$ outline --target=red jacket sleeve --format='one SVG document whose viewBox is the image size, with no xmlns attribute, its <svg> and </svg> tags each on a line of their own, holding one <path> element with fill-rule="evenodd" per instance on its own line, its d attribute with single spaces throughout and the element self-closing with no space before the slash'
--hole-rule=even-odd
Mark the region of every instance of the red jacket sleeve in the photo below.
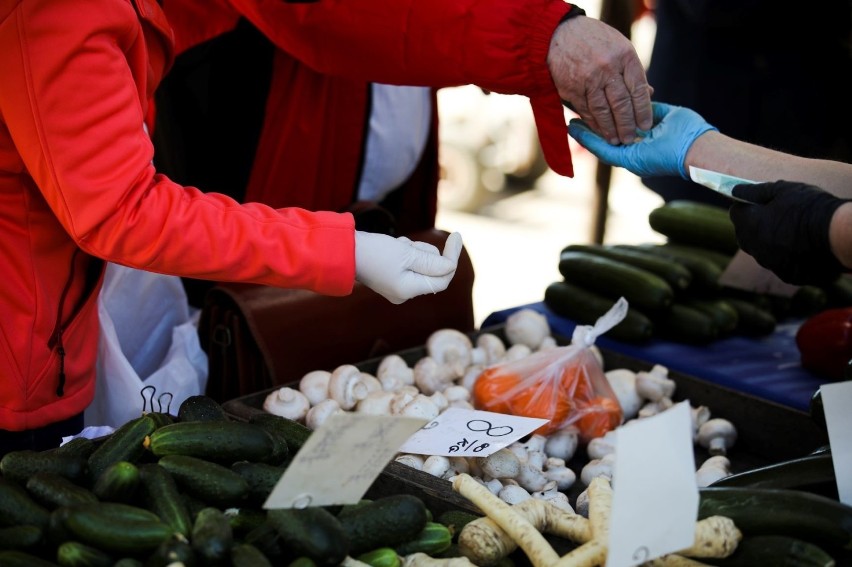
<svg viewBox="0 0 852 567">
<path fill-rule="evenodd" d="M 320 72 L 382 83 L 435 86 L 473 84 L 498 93 L 526 95 L 531 99 L 536 122 L 548 162 L 559 174 L 573 175 L 563 108 L 546 63 L 551 37 L 560 20 L 572 7 L 561 0 L 324 0 L 311 3 L 290 3 L 279 0 L 228 0 L 236 9 L 250 20 L 279 47 Z"/>
<path fill-rule="evenodd" d="M 351 215 L 290 209 L 275 209 L 259 204 L 241 205 L 226 197 L 175 184 L 157 172 L 152 164 L 153 146 L 143 127 L 148 93 L 151 89 L 150 67 L 141 25 L 130 2 L 123 0 L 27 0 L 0 26 L 0 66 L 3 70 L 3 87 L 0 91 L 0 113 L 29 176 L 67 234 L 85 251 L 109 261 L 162 273 L 229 281 L 242 281 L 313 290 L 338 296 L 350 292 L 354 281 L 354 225 Z M 52 227 L 27 226 L 37 239 Z"/>
</svg>

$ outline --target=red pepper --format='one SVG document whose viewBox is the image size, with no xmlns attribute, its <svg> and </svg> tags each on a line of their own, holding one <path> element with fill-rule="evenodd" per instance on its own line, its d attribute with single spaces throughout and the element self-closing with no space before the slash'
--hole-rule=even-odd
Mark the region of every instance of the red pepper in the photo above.
<svg viewBox="0 0 852 567">
<path fill-rule="evenodd" d="M 852 307 L 844 307 L 825 310 L 807 319 L 800 327 L 796 335 L 796 343 L 801 356 L 801 366 L 824 377 L 837 381 L 844 379 L 847 368 L 852 360 Z"/>
</svg>

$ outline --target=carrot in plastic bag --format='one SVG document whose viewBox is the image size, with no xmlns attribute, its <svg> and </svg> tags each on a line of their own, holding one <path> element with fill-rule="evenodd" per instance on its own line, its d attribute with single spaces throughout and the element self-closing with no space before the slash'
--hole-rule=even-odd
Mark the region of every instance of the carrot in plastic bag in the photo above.
<svg viewBox="0 0 852 567">
<path fill-rule="evenodd" d="M 520 416 L 541 418 L 551 420 L 534 432 L 538 434 L 549 435 L 569 425 L 577 427 L 581 440 L 586 441 L 602 435 L 620 424 L 623 414 L 598 361 L 590 349 L 596 338 L 622 320 L 627 311 L 627 302 L 622 297 L 610 311 L 599 319 L 594 326 L 576 326 L 570 345 L 539 351 L 522 359 L 489 367 L 475 381 L 472 393 L 474 407 L 483 410 Z"/>
</svg>

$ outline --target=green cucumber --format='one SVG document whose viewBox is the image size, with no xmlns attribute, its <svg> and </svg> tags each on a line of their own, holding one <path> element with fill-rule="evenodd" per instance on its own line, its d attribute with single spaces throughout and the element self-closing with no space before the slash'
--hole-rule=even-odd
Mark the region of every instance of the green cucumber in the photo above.
<svg viewBox="0 0 852 567">
<path fill-rule="evenodd" d="M 562 252 L 571 251 L 576 251 L 596 254 L 629 264 L 635 267 L 649 271 L 661 277 L 675 290 L 683 290 L 688 288 L 692 278 L 692 274 L 687 268 L 671 259 L 647 254 L 637 251 L 610 245 L 596 244 L 574 244 L 564 247 Z"/>
<path fill-rule="evenodd" d="M 7 479 L 23 484 L 36 472 L 52 472 L 74 481 L 82 479 L 86 472 L 86 459 L 79 456 L 63 454 L 55 451 L 36 451 L 27 449 L 9 452 L 0 459 L 0 473 Z"/>
<path fill-rule="evenodd" d="M 452 543 L 453 534 L 447 526 L 437 522 L 428 522 L 422 531 L 414 538 L 396 546 L 396 550 L 399 555 L 404 556 L 419 552 L 431 555 L 442 553 L 448 549 Z"/>
<path fill-rule="evenodd" d="M 175 533 L 171 527 L 164 523 L 156 516 L 142 509 L 134 513 L 138 516 L 127 515 L 133 507 L 116 503 L 103 503 L 83 504 L 72 507 L 65 521 L 65 527 L 81 542 L 111 553 L 128 554 L 150 553 Z M 144 516 L 145 511 L 151 516 Z"/>
<path fill-rule="evenodd" d="M 775 535 L 766 535 L 762 536 L 749 536 L 740 541 L 734 553 L 724 559 L 702 558 L 703 563 L 719 567 L 752 567 L 761 566 L 786 567 L 834 567 L 836 563 L 835 559 L 818 546 L 803 540 L 792 537 Z"/>
<path fill-rule="evenodd" d="M 615 300 L 623 296 L 630 305 L 643 312 L 654 312 L 668 307 L 673 301 L 674 293 L 670 285 L 660 277 L 648 271 L 623 262 L 604 257 L 582 252 L 567 251 L 560 254 L 558 269 L 566 282 L 591 290 Z"/>
<path fill-rule="evenodd" d="M 194 395 L 186 398 L 179 406 L 177 416 L 179 422 L 201 421 L 205 422 L 228 421 L 228 417 L 222 406 L 214 399 L 205 395 Z"/>
<path fill-rule="evenodd" d="M 268 558 L 276 564 L 283 564 L 286 554 L 283 544 L 276 528 L 270 522 L 264 522 L 248 532 L 242 539 L 242 543 L 246 543 L 252 545 L 257 548 Z"/>
<path fill-rule="evenodd" d="M 269 458 L 274 448 L 272 439 L 268 433 L 259 426 L 244 422 L 234 421 L 189 421 L 175 423 L 162 427 L 151 433 L 146 443 L 147 448 L 156 456 L 175 455 L 193 456 L 207 460 L 230 464 L 236 461 L 262 461 Z"/>
<path fill-rule="evenodd" d="M 672 243 L 697 246 L 730 254 L 735 253 L 739 248 L 733 224 L 724 208 L 686 200 L 672 200 L 652 210 L 649 214 L 649 224 L 652 229 L 665 236 Z"/>
<path fill-rule="evenodd" d="M 823 287 L 827 297 L 827 308 L 852 306 L 852 275 L 844 274 Z"/>
<path fill-rule="evenodd" d="M 0 549 L 19 549 L 34 548 L 42 544 L 44 539 L 44 530 L 38 526 L 32 525 L 16 525 L 14 526 L 0 527 Z"/>
<path fill-rule="evenodd" d="M 136 464 L 125 461 L 118 461 L 108 466 L 96 481 L 91 491 L 102 501 L 129 502 L 136 493 L 140 482 L 140 476 L 139 469 Z"/>
<path fill-rule="evenodd" d="M 26 489 L 33 497 L 37 501 L 51 509 L 63 506 L 71 506 L 75 504 L 95 502 L 99 501 L 92 491 L 58 474 L 50 472 L 39 472 L 32 475 L 26 482 Z"/>
<path fill-rule="evenodd" d="M 736 330 L 739 320 L 739 315 L 737 310 L 732 307 L 729 303 L 722 299 L 698 298 L 682 298 L 678 301 L 683 305 L 695 309 L 709 316 L 715 324 L 720 334 L 730 334 Z"/>
<path fill-rule="evenodd" d="M 72 456 L 76 456 L 88 459 L 92 452 L 98 447 L 98 443 L 94 440 L 86 437 L 75 437 L 65 443 L 54 449 L 51 450 L 56 453 Z"/>
<path fill-rule="evenodd" d="M 245 479 L 249 486 L 249 491 L 248 498 L 250 502 L 261 505 L 265 502 L 269 495 L 287 468 L 260 462 L 239 461 L 231 465 L 231 470 L 236 472 Z"/>
<path fill-rule="evenodd" d="M 775 316 L 769 311 L 758 306 L 752 302 L 741 299 L 728 297 L 724 299 L 737 311 L 738 317 L 738 324 L 735 332 L 744 336 L 757 337 L 766 336 L 774 332 L 777 322 Z"/>
<path fill-rule="evenodd" d="M 0 564 L 4 567 L 56 567 L 57 563 L 43 559 L 37 555 L 20 550 L 4 550 L 0 552 Z"/>
<path fill-rule="evenodd" d="M 822 452 L 801 457 L 748 470 L 725 477 L 715 482 L 712 486 L 734 486 L 785 489 L 804 489 L 810 486 L 819 485 L 831 485 L 836 487 L 836 480 L 832 457 L 830 452 Z"/>
<path fill-rule="evenodd" d="M 232 508 L 234 507 L 223 510 L 230 523 L 235 536 L 241 536 L 250 532 L 256 528 L 266 523 L 267 519 L 266 509 L 251 507 Z"/>
<path fill-rule="evenodd" d="M 231 546 L 230 558 L 232 567 L 272 567 L 272 563 L 269 560 L 258 548 L 253 545 L 245 543 L 239 543 Z"/>
<path fill-rule="evenodd" d="M 731 519 L 742 532 L 745 538 L 755 535 L 781 535 L 803 539 L 824 548 L 831 554 L 832 549 L 852 550 L 852 508 L 832 499 L 804 491 L 748 487 L 709 487 L 700 489 L 698 519 L 716 515 L 724 516 Z"/>
<path fill-rule="evenodd" d="M 276 531 L 285 547 L 298 556 L 307 556 L 318 565 L 339 565 L 351 551 L 351 539 L 347 537 L 341 521 L 322 507 L 309 507 L 304 509 L 287 508 L 268 509 L 268 522 Z"/>
<path fill-rule="evenodd" d="M 218 506 L 227 506 L 236 505 L 246 500 L 248 496 L 250 488 L 247 482 L 237 473 L 219 464 L 195 457 L 184 455 L 165 455 L 159 459 L 158 464 L 167 470 L 174 478 L 179 487 L 188 494 L 208 504 Z"/>
<path fill-rule="evenodd" d="M 790 299 L 791 303 L 790 308 L 791 313 L 795 316 L 802 317 L 807 317 L 815 314 L 825 309 L 828 304 L 828 293 L 822 288 L 811 285 L 802 285 L 796 289 Z"/>
<path fill-rule="evenodd" d="M 148 508 L 153 512 L 165 523 L 171 527 L 173 531 L 187 537 L 191 534 L 192 526 L 192 519 L 188 508 L 182 497 L 176 481 L 170 472 L 158 464 L 152 463 L 147 463 L 140 466 L 139 470 L 140 482 Z"/>
<path fill-rule="evenodd" d="M 641 244 L 637 245 L 615 245 L 621 247 L 669 259 L 678 262 L 688 269 L 692 275 L 692 280 L 689 289 L 701 293 L 709 293 L 718 291 L 720 287 L 719 280 L 723 272 L 717 264 L 705 257 L 670 248 L 666 248 L 658 244 Z"/>
<path fill-rule="evenodd" d="M 545 289 L 544 302 L 547 307 L 559 316 L 567 318 L 581 325 L 593 325 L 598 319 L 612 308 L 614 301 L 582 287 L 565 282 L 553 282 Z M 623 342 L 640 343 L 648 340 L 653 336 L 654 326 L 650 318 L 633 307 L 629 307 L 625 318 L 606 333 L 606 336 Z"/>
<path fill-rule="evenodd" d="M 672 341 L 700 345 L 709 343 L 719 338 L 719 329 L 713 318 L 702 311 L 681 303 L 675 303 L 667 311 L 659 313 L 654 317 L 655 331 L 659 336 Z"/>
<path fill-rule="evenodd" d="M 401 563 L 401 558 L 395 549 L 388 547 L 381 547 L 357 556 L 357 560 L 373 567 L 400 567 Z"/>
<path fill-rule="evenodd" d="M 448 527 L 453 535 L 453 540 L 456 541 L 459 533 L 468 523 L 480 517 L 481 516 L 462 510 L 449 510 L 439 515 L 438 520 L 439 522 Z"/>
<path fill-rule="evenodd" d="M 143 442 L 157 427 L 154 421 L 148 414 L 133 419 L 120 426 L 109 436 L 102 443 L 90 456 L 88 460 L 89 474 L 93 484 L 107 468 L 115 462 L 122 461 L 137 463 L 145 453 Z"/>
<path fill-rule="evenodd" d="M 18 484 L 0 476 L 0 525 L 6 526 L 25 525 L 34 525 L 40 528 L 46 528 L 51 512 L 32 498 L 25 488 Z"/>
<path fill-rule="evenodd" d="M 282 465 L 287 463 L 290 457 L 290 442 L 302 444 L 307 437 L 306 435 L 300 435 L 297 440 L 294 435 L 295 431 L 291 424 L 295 424 L 303 428 L 309 432 L 304 426 L 292 420 L 276 415 L 264 412 L 256 414 L 249 418 L 249 423 L 264 429 L 273 441 L 273 450 L 271 455 L 266 460 L 269 464 L 278 465 Z"/>
<path fill-rule="evenodd" d="M 152 554 L 147 558 L 146 567 L 178 567 L 176 566 L 190 567 L 199 564 L 196 552 L 187 538 L 180 534 L 175 534 L 160 544 Z"/>
<path fill-rule="evenodd" d="M 379 498 L 356 509 L 341 517 L 340 521 L 351 547 L 351 553 L 357 555 L 379 547 L 394 547 L 415 538 L 422 532 L 428 521 L 426 506 L 420 498 L 407 494 L 398 494 Z"/>
<path fill-rule="evenodd" d="M 75 541 L 66 541 L 57 547 L 57 562 L 64 567 L 112 567 L 114 563 L 114 559 L 106 552 L 98 548 Z"/>
<path fill-rule="evenodd" d="M 689 254 L 705 258 L 715 264 L 718 268 L 724 272 L 734 255 L 721 252 L 701 246 L 697 246 L 677 244 L 669 242 L 664 244 L 660 245 L 660 249 L 664 252 L 669 251 L 679 254 Z"/>
<path fill-rule="evenodd" d="M 193 548 L 196 552 L 204 565 L 223 565 L 229 557 L 233 541 L 233 533 L 228 519 L 222 510 L 214 507 L 208 507 L 201 510 L 195 519 L 190 540 Z"/>
</svg>

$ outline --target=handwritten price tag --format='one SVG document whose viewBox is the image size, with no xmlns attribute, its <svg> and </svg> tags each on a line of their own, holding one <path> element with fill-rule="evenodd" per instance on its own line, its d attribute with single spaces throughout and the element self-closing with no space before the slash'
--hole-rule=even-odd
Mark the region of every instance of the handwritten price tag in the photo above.
<svg viewBox="0 0 852 567">
<path fill-rule="evenodd" d="M 832 457 L 840 502 L 852 506 L 852 437 L 850 433 L 852 429 L 852 416 L 848 410 L 852 405 L 852 381 L 842 381 L 837 383 L 823 384 L 820 389 L 823 402 L 829 440 L 832 451 Z"/>
<path fill-rule="evenodd" d="M 347 412 L 332 416 L 323 426 L 312 433 L 281 477 L 264 504 L 263 508 L 303 508 L 309 506 L 320 506 L 357 503 L 393 457 L 397 454 L 402 443 L 425 424 L 427 420 L 416 418 L 369 415 Z"/>
<path fill-rule="evenodd" d="M 484 411 L 459 408 L 449 408 L 407 440 L 400 449 L 400 452 L 427 455 L 485 457 L 529 434 L 549 421 L 545 419 L 521 417 Z"/>
</svg>

